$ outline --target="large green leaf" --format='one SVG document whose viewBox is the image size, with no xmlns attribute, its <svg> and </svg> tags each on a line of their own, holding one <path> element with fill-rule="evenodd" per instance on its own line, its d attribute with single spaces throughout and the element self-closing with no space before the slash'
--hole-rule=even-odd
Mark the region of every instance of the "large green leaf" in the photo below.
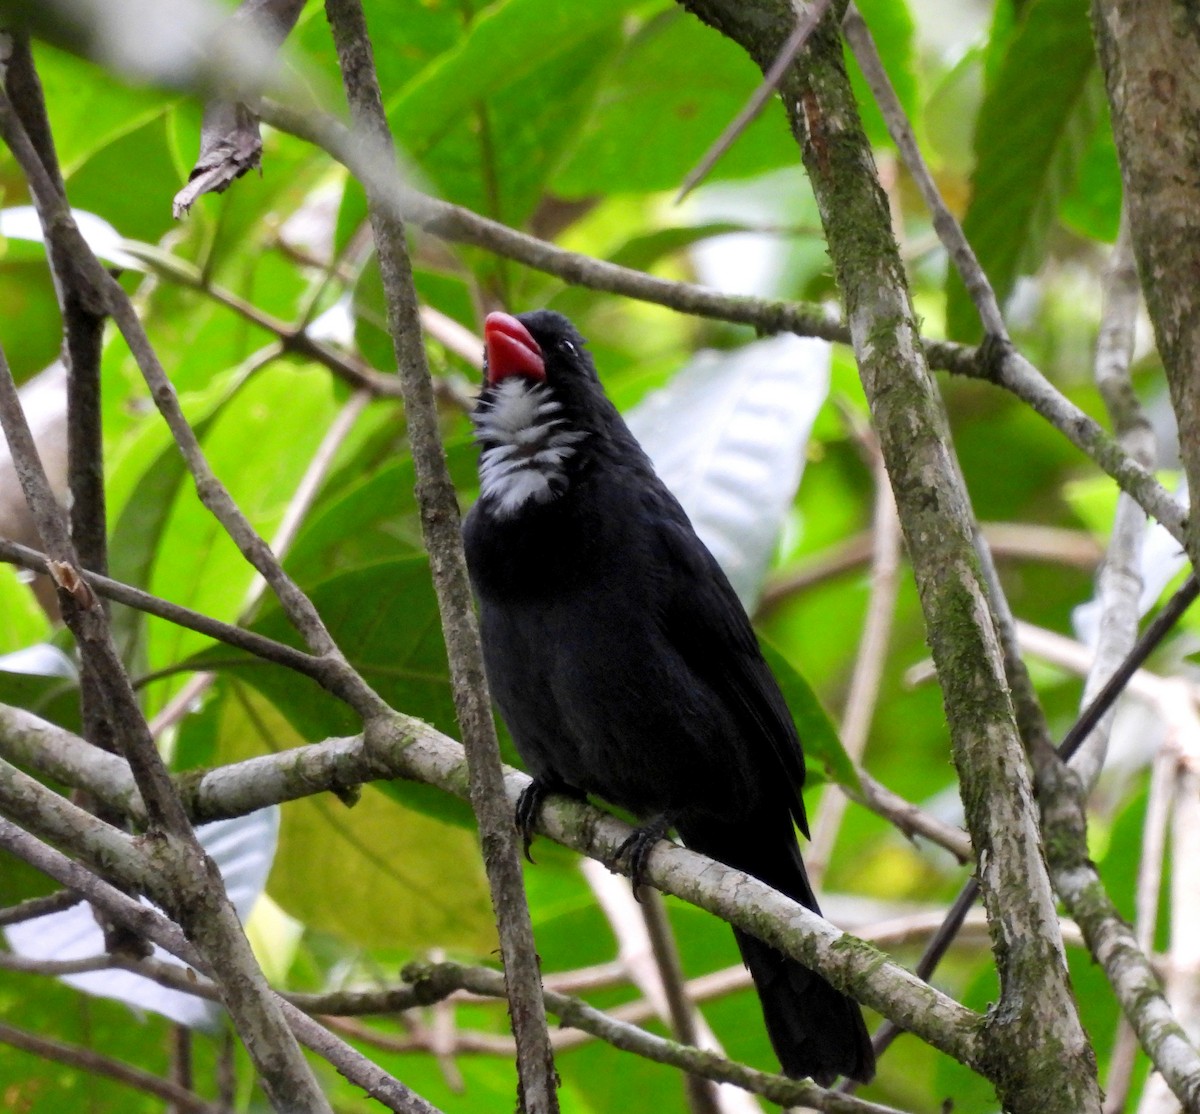
<svg viewBox="0 0 1200 1114">
<path fill-rule="evenodd" d="M 558 0 L 503 0 L 484 9 L 471 23 L 466 34 L 455 47 L 440 56 L 404 87 L 388 108 L 398 139 L 412 157 L 422 158 L 424 152 L 481 103 L 490 103 L 504 91 L 518 85 L 536 93 L 544 70 L 601 31 L 619 26 L 632 0 L 607 4 L 563 3 Z M 502 134 L 495 139 L 502 143 L 507 137 Z"/>
<path fill-rule="evenodd" d="M 280 362 L 259 370 L 224 406 L 206 431 L 203 446 L 210 464 L 259 535 L 270 539 L 339 405 L 338 394 L 325 370 L 308 370 Z M 189 482 L 174 497 L 153 565 L 151 589 L 155 594 L 231 623 L 240 617 L 255 572 L 215 518 L 202 505 Z M 147 665 L 152 669 L 170 668 L 208 643 L 207 638 L 152 618 L 148 623 Z"/>
<path fill-rule="evenodd" d="M 40 42 L 34 48 L 35 63 L 51 118 L 57 155 L 65 173 L 69 175 L 95 153 L 162 114 L 165 98 L 160 90 L 130 85 L 78 57 Z"/>
<path fill-rule="evenodd" d="M 427 146 L 417 148 L 421 169 L 441 196 L 514 226 L 524 226 L 543 197 L 547 181 L 580 131 L 601 77 L 620 46 L 621 38 L 615 17 L 590 36 L 550 55 L 537 68 L 535 80 L 504 84 L 475 105 Z M 480 265 L 492 271 L 499 265 L 490 256 L 480 255 Z"/>
<path fill-rule="evenodd" d="M 150 583 L 154 566 L 163 545 L 163 534 L 178 494 L 189 486 L 190 476 L 182 455 L 163 422 L 145 421 L 133 436 L 128 437 L 109 478 L 110 506 L 116 508 L 116 521 L 111 530 L 109 549 L 109 574 L 115 579 L 141 588 Z M 183 400 L 185 411 L 197 436 L 201 439 L 247 379 L 245 373 L 222 377 L 202 396 Z M 112 606 L 112 631 L 126 663 L 137 661 L 146 620 L 144 613 L 117 603 Z"/>
<path fill-rule="evenodd" d="M 334 498 L 325 502 L 303 527 L 285 561 L 286 568 L 299 582 L 313 584 L 336 572 L 419 551 L 422 545 L 415 493 L 415 475 L 410 455 L 396 458 L 340 490 Z M 477 451 L 472 441 L 460 440 L 447 446 L 447 460 L 453 481 L 461 489 L 474 481 Z"/>
<path fill-rule="evenodd" d="M 761 80 L 761 74 L 740 48 L 684 13 L 671 11 L 648 23 L 630 42 L 600 89 L 595 110 L 568 162 L 552 181 L 553 189 L 570 198 L 629 191 L 678 189 L 684 177 L 743 106 Z M 710 179 L 743 177 L 769 169 L 796 164 L 799 156 L 777 103 L 771 103 L 714 168 Z"/>
<path fill-rule="evenodd" d="M 1047 235 L 1060 204 L 1078 177 L 1100 110 L 1099 91 L 1092 79 L 1095 59 L 1085 0 L 1034 0 L 1026 8 L 980 110 L 975 139 L 976 163 L 971 201 L 963 227 L 1002 304 L 1019 275 L 1034 272 L 1041 262 Z M 947 332 L 958 340 L 978 340 L 982 329 L 961 280 L 953 272 L 948 282 Z"/>
</svg>

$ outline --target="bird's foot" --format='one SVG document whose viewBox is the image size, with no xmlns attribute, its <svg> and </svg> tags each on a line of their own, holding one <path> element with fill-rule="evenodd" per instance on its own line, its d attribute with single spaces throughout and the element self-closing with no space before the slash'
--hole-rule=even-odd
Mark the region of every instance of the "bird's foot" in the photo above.
<svg viewBox="0 0 1200 1114">
<path fill-rule="evenodd" d="M 618 860 L 627 857 L 635 896 L 645 881 L 645 872 L 649 856 L 655 845 L 665 838 L 673 825 L 670 816 L 663 814 L 636 829 L 617 849 L 616 856 Z"/>
<path fill-rule="evenodd" d="M 520 794 L 515 807 L 515 823 L 522 837 L 524 856 L 530 863 L 534 863 L 530 850 L 537 822 L 546 799 L 551 794 L 558 793 L 576 797 L 583 797 L 580 792 L 560 781 L 550 778 L 535 776 Z"/>
</svg>

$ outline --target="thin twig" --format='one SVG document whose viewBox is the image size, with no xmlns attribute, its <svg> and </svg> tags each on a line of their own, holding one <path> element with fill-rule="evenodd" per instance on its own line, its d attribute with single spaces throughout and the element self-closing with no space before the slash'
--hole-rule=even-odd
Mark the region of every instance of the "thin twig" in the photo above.
<svg viewBox="0 0 1200 1114">
<path fill-rule="evenodd" d="M 23 1030 L 0 1020 L 0 1042 L 48 1060 L 66 1065 L 94 1075 L 108 1078 L 172 1104 L 179 1110 L 204 1114 L 217 1114 L 228 1109 L 204 1100 L 192 1091 L 142 1069 L 84 1047 L 73 1045 Z"/>
<path fill-rule="evenodd" d="M 895 608 L 901 557 L 901 536 L 894 498 L 877 444 L 870 440 L 866 444 L 871 459 L 875 490 L 870 590 L 863 630 L 846 698 L 840 735 L 847 754 L 856 764 L 860 763 L 867 741 L 882 678 Z M 835 786 L 822 795 L 821 804 L 812 824 L 812 845 L 806 859 L 815 888 L 819 886 L 830 859 L 847 803 L 847 796 Z"/>
<path fill-rule="evenodd" d="M 962 864 L 973 860 L 973 854 L 969 834 L 961 828 L 941 820 L 891 791 L 860 768 L 858 774 L 862 794 L 850 789 L 844 790 L 851 798 L 892 823 L 910 839 L 919 835 L 949 852 Z"/>
<path fill-rule="evenodd" d="M 647 902 L 663 902 L 658 893 L 644 887 L 636 898 L 627 880 L 610 872 L 601 864 L 591 860 L 584 860 L 581 869 L 616 939 L 619 962 L 623 969 L 622 981 L 628 981 L 636 987 L 651 1011 L 649 1015 L 670 1026 L 673 1037 L 681 1043 L 724 1053 L 714 1035 L 692 1004 L 676 956 L 672 960 L 673 944 L 654 939 L 656 933 L 669 932 L 669 926 L 650 926 L 646 909 Z M 717 1100 L 710 1083 L 702 1087 L 688 1086 L 689 1106 L 695 1111 L 712 1111 Z M 563 1048 L 560 1034 L 553 1034 L 555 1049 Z"/>
<path fill-rule="evenodd" d="M 1018 522 L 980 523 L 983 535 L 996 558 L 1039 560 L 1093 570 L 1103 555 L 1103 549 L 1087 531 Z M 871 556 L 873 545 L 873 531 L 865 530 L 851 536 L 808 559 L 796 569 L 782 572 L 769 578 L 758 603 L 755 618 L 761 620 L 792 596 L 829 579 L 854 570 L 867 563 Z"/>
<path fill-rule="evenodd" d="M 677 205 L 703 181 L 719 160 L 758 115 L 771 96 L 775 93 L 784 74 L 803 48 L 829 7 L 831 0 L 811 0 L 799 14 L 795 28 L 781 49 L 775 61 L 745 105 L 709 148 L 696 165 L 686 176 L 674 200 Z"/>
<path fill-rule="evenodd" d="M 582 1001 L 552 992 L 546 992 L 546 1003 L 562 1024 L 585 1029 L 618 1048 L 633 1052 L 657 1062 L 673 1064 L 705 1078 L 731 1083 L 783 1105 L 805 1104 L 818 1110 L 849 1114 L 897 1114 L 893 1109 L 839 1095 L 808 1081 L 796 1080 L 751 1069 L 711 1052 L 687 1047 L 620 1022 Z M 505 996 L 505 983 L 499 972 L 447 963 L 438 965 L 412 964 L 405 968 L 402 976 L 412 983 L 422 999 L 431 1002 L 461 988 L 494 997 Z"/>
<path fill-rule="evenodd" d="M 1006 339 L 1007 333 L 995 294 L 959 224 L 945 203 L 920 151 L 910 124 L 888 76 L 868 27 L 854 3 L 849 3 L 842 21 L 842 29 L 894 142 L 931 215 L 936 232 L 964 283 L 987 333 Z"/>
<path fill-rule="evenodd" d="M 0 927 L 4 927 L 65 910 L 79 903 L 82 899 L 80 895 L 64 890 L 42 897 L 28 899 L 15 905 L 0 909 Z"/>
<path fill-rule="evenodd" d="M 287 667 L 324 684 L 329 672 L 321 659 L 246 629 L 228 624 L 152 595 L 132 586 L 83 570 L 82 579 L 99 595 L 246 651 L 264 660 Z M 48 572 L 49 558 L 44 554 L 0 537 L 0 560 L 37 572 Z"/>
<path fill-rule="evenodd" d="M 195 290 L 278 338 L 283 350 L 313 360 L 356 389 L 381 397 L 400 397 L 398 379 L 372 367 L 356 354 L 344 353 L 312 337 L 305 326 L 293 326 L 256 306 L 216 283 L 192 263 L 157 247 L 134 242 L 124 242 L 121 249 L 144 263 L 154 274 L 173 283 Z"/>
<path fill-rule="evenodd" d="M 54 977 L 106 970 L 112 966 L 111 956 L 107 953 L 67 960 L 37 959 L 9 952 L 0 951 L 0 970 Z"/>
<path fill-rule="evenodd" d="M 63 320 L 65 364 L 67 371 L 67 478 L 70 533 L 81 567 L 101 573 L 107 572 L 107 532 L 102 439 L 100 367 L 105 319 L 102 297 L 61 244 L 47 242 L 47 254 Z M 21 120 L 50 183 L 65 204 L 66 196 L 43 95 L 26 34 L 15 36 L 13 55 L 5 71 L 5 85 L 14 113 Z M 106 713 L 103 683 L 91 656 L 83 655 L 80 685 L 81 716 L 85 738 L 106 750 L 116 751 L 114 728 Z"/>
</svg>

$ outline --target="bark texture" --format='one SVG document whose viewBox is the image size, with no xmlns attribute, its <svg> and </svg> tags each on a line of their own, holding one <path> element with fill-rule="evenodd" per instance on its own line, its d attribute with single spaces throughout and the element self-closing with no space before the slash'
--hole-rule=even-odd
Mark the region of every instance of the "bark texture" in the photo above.
<svg viewBox="0 0 1200 1114">
<path fill-rule="evenodd" d="M 830 14 L 781 81 L 780 92 L 819 206 L 861 376 L 896 499 L 938 671 L 1002 987 L 1001 1001 L 988 1017 L 986 1071 L 1006 1108 L 1018 1114 L 1074 1114 L 1101 1109 L 1094 1057 L 1080 1024 L 1068 978 L 1025 760 L 1006 683 L 1002 653 L 974 545 L 972 513 L 949 438 L 944 411 L 922 349 L 887 206 L 844 68 L 835 15 Z M 733 0 L 684 0 L 684 5 L 744 48 L 765 73 L 795 24 L 795 10 L 783 0 L 747 4 Z"/>
<path fill-rule="evenodd" d="M 1180 432 L 1181 455 L 1193 501 L 1200 488 L 1200 316 L 1196 311 L 1196 291 L 1200 284 L 1200 7 L 1177 0 L 1094 0 L 1093 23 L 1109 97 L 1128 214 L 1142 285 L 1170 388 Z M 1187 548 L 1194 567 L 1200 557 L 1200 516 L 1190 514 L 1187 529 Z"/>
</svg>

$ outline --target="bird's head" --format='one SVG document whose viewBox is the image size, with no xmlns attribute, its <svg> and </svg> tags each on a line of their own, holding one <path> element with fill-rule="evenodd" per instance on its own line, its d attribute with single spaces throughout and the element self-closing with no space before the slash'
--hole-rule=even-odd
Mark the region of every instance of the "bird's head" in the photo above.
<svg viewBox="0 0 1200 1114">
<path fill-rule="evenodd" d="M 583 339 L 568 319 L 554 311 L 540 310 L 515 316 L 498 312 L 489 314 L 485 323 L 485 362 L 484 383 L 475 415 L 476 437 L 482 448 L 480 463 L 481 494 L 502 517 L 512 516 L 528 504 L 546 504 L 567 490 L 582 442 L 600 432 L 610 408 Z"/>
<path fill-rule="evenodd" d="M 566 405 L 579 404 L 601 392 L 599 381 L 584 339 L 564 315 L 548 310 L 537 310 L 515 316 L 499 312 L 489 314 L 485 323 L 485 389 L 497 387 L 507 379 L 516 376 L 533 383 L 543 383 Z"/>
</svg>

